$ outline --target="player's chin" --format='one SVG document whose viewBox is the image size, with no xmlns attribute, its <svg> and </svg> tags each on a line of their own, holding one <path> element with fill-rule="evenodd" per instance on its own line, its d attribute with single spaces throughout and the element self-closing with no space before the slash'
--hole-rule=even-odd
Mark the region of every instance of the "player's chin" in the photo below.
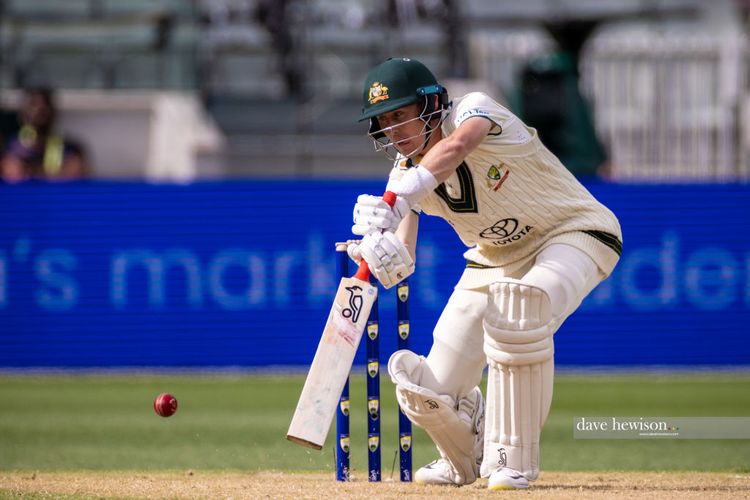
<svg viewBox="0 0 750 500">
<path fill-rule="evenodd" d="M 399 141 L 394 144 L 396 148 L 402 155 L 407 156 L 413 151 L 413 147 L 410 140 L 402 140 L 404 141 Z"/>
</svg>

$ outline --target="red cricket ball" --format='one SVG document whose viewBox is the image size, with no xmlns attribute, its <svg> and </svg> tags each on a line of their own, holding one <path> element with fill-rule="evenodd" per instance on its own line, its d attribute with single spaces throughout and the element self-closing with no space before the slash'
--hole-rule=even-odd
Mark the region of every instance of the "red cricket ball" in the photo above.
<svg viewBox="0 0 750 500">
<path fill-rule="evenodd" d="M 172 415 L 176 412 L 177 408 L 177 402 L 176 397 L 168 393 L 163 393 L 158 395 L 155 399 L 153 404 L 155 412 L 160 416 L 164 417 L 168 417 Z"/>
</svg>

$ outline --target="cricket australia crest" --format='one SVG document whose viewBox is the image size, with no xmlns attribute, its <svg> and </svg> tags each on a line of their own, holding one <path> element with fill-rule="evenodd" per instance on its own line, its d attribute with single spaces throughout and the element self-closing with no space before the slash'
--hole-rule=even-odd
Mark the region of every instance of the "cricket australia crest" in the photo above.
<svg viewBox="0 0 750 500">
<path fill-rule="evenodd" d="M 398 285 L 397 289 L 397 293 L 398 297 L 401 302 L 405 302 L 408 300 L 409 294 L 409 287 L 408 283 L 402 283 Z"/>
<path fill-rule="evenodd" d="M 378 449 L 380 440 L 379 436 L 369 436 L 368 439 L 368 447 L 369 451 L 374 452 Z"/>
<path fill-rule="evenodd" d="M 375 340 L 378 336 L 378 326 L 377 322 L 372 324 L 368 324 L 367 327 L 367 332 L 368 336 L 371 340 Z"/>
<path fill-rule="evenodd" d="M 493 165 L 489 167 L 485 181 L 488 188 L 494 191 L 499 190 L 502 185 L 506 180 L 509 175 L 509 168 L 501 163 L 498 165 Z"/>
<path fill-rule="evenodd" d="M 379 82 L 375 81 L 371 86 L 369 90 L 369 94 L 368 99 L 370 104 L 375 104 L 375 103 L 389 99 L 389 95 L 388 94 L 389 88 Z"/>
<path fill-rule="evenodd" d="M 370 416 L 373 420 L 377 420 L 379 416 L 380 412 L 379 403 L 379 399 L 370 399 L 372 400 L 368 400 L 368 411 L 370 415 Z"/>
<path fill-rule="evenodd" d="M 411 443 L 412 439 L 411 435 L 410 435 L 405 434 L 400 436 L 400 441 L 399 439 L 401 449 L 405 452 L 409 451 L 411 447 Z"/>
<path fill-rule="evenodd" d="M 349 436 L 342 436 L 339 440 L 339 444 L 340 448 L 344 453 L 348 454 L 350 449 L 350 440 Z"/>
<path fill-rule="evenodd" d="M 400 338 L 404 340 L 405 340 L 409 337 L 410 331 L 410 327 L 409 322 L 400 322 L 398 325 L 398 333 Z"/>
</svg>

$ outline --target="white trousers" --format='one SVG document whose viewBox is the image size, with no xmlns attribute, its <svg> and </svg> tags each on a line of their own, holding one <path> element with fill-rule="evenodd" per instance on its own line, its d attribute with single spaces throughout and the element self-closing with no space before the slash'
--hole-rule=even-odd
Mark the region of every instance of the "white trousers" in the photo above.
<svg viewBox="0 0 750 500">
<path fill-rule="evenodd" d="M 482 322 L 488 303 L 488 286 L 474 290 L 458 289 L 454 290 L 433 332 L 433 345 L 427 358 L 422 380 L 422 385 L 440 394 L 449 395 L 455 400 L 465 397 L 472 389 L 480 384 L 483 371 L 487 363 L 483 348 L 484 338 Z M 555 331 L 569 315 L 576 310 L 582 301 L 598 284 L 604 277 L 594 262 L 588 255 L 574 247 L 562 244 L 554 244 L 541 251 L 530 266 L 507 276 L 543 289 L 549 294 Z"/>
</svg>

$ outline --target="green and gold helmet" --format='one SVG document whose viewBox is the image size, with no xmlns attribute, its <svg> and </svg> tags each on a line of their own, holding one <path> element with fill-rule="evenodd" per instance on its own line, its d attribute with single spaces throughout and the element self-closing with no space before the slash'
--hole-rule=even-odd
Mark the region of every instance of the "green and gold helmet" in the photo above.
<svg viewBox="0 0 750 500">
<path fill-rule="evenodd" d="M 363 96 L 363 108 L 360 121 L 362 121 L 416 102 L 419 98 L 418 90 L 438 86 L 437 80 L 431 71 L 423 64 L 415 59 L 403 58 L 390 58 L 370 70 L 365 78 Z M 438 88 L 433 88 L 430 93 L 434 93 Z"/>
<path fill-rule="evenodd" d="M 359 121 L 370 120 L 369 134 L 376 142 L 376 149 L 384 151 L 389 156 L 387 149 L 394 145 L 389 142 L 382 142 L 385 138 L 384 130 L 379 127 L 377 116 L 414 103 L 423 103 L 419 118 L 425 123 L 422 135 L 426 136 L 425 145 L 436 126 L 429 123 L 436 118 L 449 106 L 447 90 L 439 84 L 431 71 L 423 64 L 415 59 L 405 58 L 390 58 L 369 71 L 364 81 L 362 114 Z M 437 94 L 437 100 L 428 98 Z"/>
</svg>

